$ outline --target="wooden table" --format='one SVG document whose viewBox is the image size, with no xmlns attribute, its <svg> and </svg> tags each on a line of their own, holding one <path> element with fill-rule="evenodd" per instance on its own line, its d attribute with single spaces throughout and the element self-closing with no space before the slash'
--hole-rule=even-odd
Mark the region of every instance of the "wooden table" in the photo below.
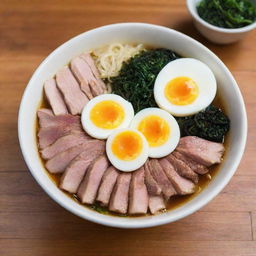
<svg viewBox="0 0 256 256">
<path fill-rule="evenodd" d="M 256 169 L 255 165 L 256 147 L 256 32 L 252 32 L 241 42 L 226 46 L 213 45 L 202 38 L 193 26 L 184 1 L 168 0 L 129 0 L 75 1 L 61 0 L 57 1 L 1 0 L 0 5 L 0 120 L 0 250 L 0 256 L 83 255 L 135 255 L 218 256 L 256 256 Z M 17 120 L 18 108 L 23 91 L 31 75 L 42 60 L 55 48 L 72 37 L 89 29 L 107 24 L 126 21 L 145 22 L 163 25 L 183 32 L 203 43 L 219 56 L 231 70 L 237 80 L 245 100 L 249 119 L 249 135 L 245 154 L 239 168 L 229 184 L 220 195 L 200 211 L 178 222 L 150 229 L 124 230 L 106 227 L 91 223 L 73 215 L 65 210 L 48 197 L 31 176 L 22 157 L 17 137 Z"/>
</svg>

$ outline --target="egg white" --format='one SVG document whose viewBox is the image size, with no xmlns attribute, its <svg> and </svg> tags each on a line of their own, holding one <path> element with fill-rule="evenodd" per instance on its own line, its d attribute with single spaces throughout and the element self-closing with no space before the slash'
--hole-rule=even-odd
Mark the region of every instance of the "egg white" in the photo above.
<svg viewBox="0 0 256 256">
<path fill-rule="evenodd" d="M 205 64 L 197 59 L 189 58 L 181 58 L 176 60 L 169 62 L 159 73 L 156 79 L 154 87 L 154 96 L 155 100 L 159 107 L 167 111 L 175 116 L 185 116 L 192 115 L 204 109 L 211 104 L 216 94 L 217 89 L 217 85 L 215 77 L 213 73 L 209 67 Z M 166 86 L 169 81 L 177 77 L 182 77 L 184 76 L 193 79 L 196 83 L 199 89 L 199 93 L 197 98 L 191 104 L 185 105 L 176 105 L 171 103 L 166 97 L 164 92 Z"/>
<path fill-rule="evenodd" d="M 170 135 L 167 141 L 163 144 L 159 146 L 151 147 L 149 144 L 149 157 L 156 158 L 160 158 L 165 156 L 169 154 L 173 151 L 174 151 L 178 144 L 180 139 L 180 131 L 179 126 L 176 120 L 171 114 L 164 110 L 157 108 L 146 108 L 137 113 L 134 117 L 131 123 L 130 127 L 134 129 L 137 129 L 141 121 L 148 116 L 153 116 L 151 115 L 157 116 L 165 120 L 167 123 L 170 129 Z"/>
<path fill-rule="evenodd" d="M 124 128 L 128 127 L 130 123 L 134 116 L 134 110 L 132 104 L 125 100 L 125 99 L 118 95 L 112 94 L 102 94 L 92 99 L 87 103 L 82 112 L 81 119 L 82 125 L 84 130 L 91 136 L 98 139 L 106 139 L 115 129 Z M 104 101 L 110 100 L 113 101 L 117 103 L 123 108 L 124 112 L 124 120 L 119 126 L 112 129 L 106 129 L 98 127 L 94 124 L 90 118 L 90 114 L 93 107 L 98 103 Z"/>
<path fill-rule="evenodd" d="M 134 129 L 128 128 L 124 129 L 120 129 L 116 130 L 108 137 L 106 145 L 106 151 L 108 158 L 112 165 L 118 169 L 119 170 L 125 172 L 129 172 L 137 170 L 139 168 L 144 165 L 148 158 L 148 144 L 143 134 L 138 131 Z M 130 161 L 122 160 L 115 156 L 113 152 L 112 151 L 112 143 L 116 136 L 125 131 L 131 131 L 135 132 L 141 137 L 142 141 L 142 150 L 138 157 Z"/>
</svg>

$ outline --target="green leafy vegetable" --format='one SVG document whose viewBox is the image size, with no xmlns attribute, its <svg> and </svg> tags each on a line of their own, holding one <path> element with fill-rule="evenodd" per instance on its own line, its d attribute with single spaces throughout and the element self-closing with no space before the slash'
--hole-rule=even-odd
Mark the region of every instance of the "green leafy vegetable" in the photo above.
<svg viewBox="0 0 256 256">
<path fill-rule="evenodd" d="M 179 55 L 172 51 L 167 49 L 156 49 L 152 50 L 146 51 L 140 53 L 134 57 L 130 59 L 127 63 L 124 63 L 120 72 L 118 76 L 112 77 L 110 82 L 112 89 L 113 93 L 117 94 L 121 96 L 131 102 L 134 108 L 135 112 L 148 107 L 155 107 L 156 103 L 154 99 L 153 88 L 156 77 L 162 68 L 169 62 L 180 57 Z"/>
<path fill-rule="evenodd" d="M 238 28 L 246 26 L 253 23 L 256 19 L 256 7 L 248 0 L 203 0 L 197 5 L 197 10 L 200 17 L 211 24 L 219 27 L 230 28 Z"/>
<path fill-rule="evenodd" d="M 101 206 L 97 203 L 96 203 L 92 205 L 91 204 L 90 208 L 102 214 L 109 214 L 109 212 L 107 208 Z"/>
<path fill-rule="evenodd" d="M 181 132 L 181 136 L 196 136 L 212 141 L 218 142 L 222 142 L 225 134 L 229 131 L 230 125 L 230 121 L 228 117 L 218 108 L 212 105 L 211 105 L 204 110 L 200 112 L 195 115 L 186 117 L 180 117 L 176 118 L 180 127 Z"/>
<path fill-rule="evenodd" d="M 90 206 L 90 208 L 102 214 L 109 215 L 112 213 L 105 207 L 102 206 L 98 203 L 94 203 L 94 204 Z M 111 214 L 115 214 L 117 216 L 122 217 L 126 217 L 129 215 L 125 214 L 113 213 Z"/>
</svg>

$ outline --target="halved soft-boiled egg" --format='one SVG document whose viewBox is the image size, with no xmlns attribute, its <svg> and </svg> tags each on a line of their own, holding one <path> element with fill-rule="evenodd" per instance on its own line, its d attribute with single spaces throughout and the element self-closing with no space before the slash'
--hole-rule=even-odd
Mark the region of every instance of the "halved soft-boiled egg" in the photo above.
<svg viewBox="0 0 256 256">
<path fill-rule="evenodd" d="M 128 172 L 129 171 L 133 171 L 141 167 L 146 161 L 148 157 L 148 144 L 145 138 L 142 133 L 137 130 L 129 128 L 124 129 L 119 129 L 115 131 L 108 137 L 106 145 L 106 152 L 109 160 L 112 164 L 114 166 L 118 169 L 122 171 Z"/>
<path fill-rule="evenodd" d="M 113 130 L 120 128 L 124 128 L 128 127 L 130 123 L 134 116 L 134 110 L 132 104 L 127 101 L 120 96 L 113 94 L 104 94 L 96 97 L 90 100 L 84 108 L 82 112 L 81 119 L 82 125 L 85 131 L 91 136 L 95 138 L 101 139 L 105 139 L 111 134 Z"/>
<path fill-rule="evenodd" d="M 216 94 L 217 86 L 216 80 L 214 74 L 208 66 L 199 60 L 191 58 L 180 58 L 169 63 L 160 71 L 156 79 L 154 87 L 154 96 L 158 106 L 175 116 L 185 116 L 194 114 L 206 108 L 213 100 Z"/>
<path fill-rule="evenodd" d="M 137 113 L 133 119 L 131 123 L 130 127 L 136 129 L 142 133 L 145 137 L 149 145 L 149 157 L 156 158 L 164 157 L 172 152 L 176 147 L 179 141 L 180 137 L 180 131 L 178 123 L 172 115 L 166 111 L 158 108 L 146 108 Z"/>
</svg>

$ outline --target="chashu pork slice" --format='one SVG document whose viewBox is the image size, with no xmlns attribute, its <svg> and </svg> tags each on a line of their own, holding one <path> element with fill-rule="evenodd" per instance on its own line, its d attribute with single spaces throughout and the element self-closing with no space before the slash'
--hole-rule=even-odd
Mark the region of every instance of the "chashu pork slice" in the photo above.
<svg viewBox="0 0 256 256">
<path fill-rule="evenodd" d="M 84 151 L 77 156 L 77 157 L 73 159 L 67 167 L 62 175 L 60 182 L 60 188 L 67 191 L 71 193 L 76 193 L 81 183 L 90 164 L 97 158 L 101 155 L 103 155 L 105 151 L 105 144 L 100 141 L 100 145 L 93 145 L 85 151 Z"/>
<path fill-rule="evenodd" d="M 144 167 L 141 167 L 141 168 L 132 173 L 131 184 L 130 182 L 129 201 L 129 214 L 146 214 L 148 209 L 149 199 L 148 193 L 147 190 L 145 183 L 145 172 Z"/>
<path fill-rule="evenodd" d="M 43 149 L 54 143 L 57 139 L 61 138 L 61 137 L 71 133 L 82 133 L 86 134 L 82 131 L 82 126 L 79 117 L 68 114 L 55 116 L 54 115 L 52 111 L 48 109 L 39 109 L 37 113 L 38 114 L 39 122 L 39 130 L 38 134 L 39 142 L 39 146 L 42 150 Z"/>
<path fill-rule="evenodd" d="M 162 193 L 162 189 L 161 188 L 152 175 L 150 169 L 150 164 L 148 159 L 144 165 L 145 173 L 145 183 L 149 194 L 152 195 L 160 195 Z"/>
<path fill-rule="evenodd" d="M 99 71 L 98 70 L 93 59 L 90 54 L 91 53 L 84 53 L 79 56 L 89 65 L 89 66 L 93 74 L 97 81 L 97 85 L 102 88 L 103 93 L 106 93 L 107 92 L 107 88 L 105 84 L 100 77 Z"/>
<path fill-rule="evenodd" d="M 175 157 L 171 154 L 169 154 L 166 158 L 175 168 L 179 175 L 183 177 L 191 180 L 195 183 L 198 183 L 199 178 L 197 173 L 194 172 L 187 164 L 180 160 Z"/>
<path fill-rule="evenodd" d="M 68 114 L 68 111 L 64 101 L 63 97 L 61 93 L 57 87 L 56 82 L 54 78 L 51 78 L 46 81 L 44 85 L 44 91 L 47 99 L 55 115 L 61 115 Z"/>
<path fill-rule="evenodd" d="M 40 128 L 46 128 L 56 126 L 64 127 L 67 126 L 77 126 L 81 127 L 81 123 L 80 118 L 79 116 L 74 116 L 70 114 L 67 114 L 55 116 L 51 110 L 50 109 L 42 108 L 37 111 L 37 113 L 39 120 L 39 124 Z"/>
<path fill-rule="evenodd" d="M 128 209 L 129 192 L 129 188 L 131 179 L 131 173 L 121 173 L 118 177 L 113 191 L 111 197 L 109 205 L 109 210 L 115 212 L 123 214 L 126 214 Z"/>
<path fill-rule="evenodd" d="M 145 185 L 146 185 L 149 196 L 149 202 L 148 200 L 149 208 L 151 214 L 155 214 L 160 211 L 165 209 L 166 208 L 164 199 L 162 194 L 162 190 L 161 188 L 152 175 L 150 169 L 151 167 L 149 161 L 151 160 L 146 160 L 148 161 L 144 164 L 145 174 Z"/>
<path fill-rule="evenodd" d="M 166 199 L 170 199 L 169 198 L 177 193 L 173 186 L 171 182 L 166 175 L 162 167 L 157 159 L 151 159 L 149 162 L 150 167 L 150 171 L 155 180 L 161 188 L 164 196 L 165 196 Z"/>
<path fill-rule="evenodd" d="M 64 97 L 65 102 L 69 110 L 69 111 L 72 115 L 76 115 L 81 113 L 83 108 L 87 103 L 89 100 L 86 95 L 82 92 L 78 83 L 69 68 L 69 67 L 66 66 L 57 72 L 56 76 L 57 86 L 59 90 L 60 90 Z"/>
<path fill-rule="evenodd" d="M 42 149 L 42 150 L 51 145 L 55 142 L 60 138 L 69 134 L 74 133 L 84 133 L 81 128 L 82 127 L 76 126 L 67 126 L 63 127 L 59 126 L 51 126 L 53 127 L 40 128 L 38 133 L 39 145 L 40 149 Z"/>
<path fill-rule="evenodd" d="M 105 155 L 101 155 L 103 156 L 98 157 L 90 166 L 83 179 L 79 187 L 78 192 L 77 194 L 80 199 L 82 203 L 89 204 L 93 204 L 95 201 L 97 194 L 98 189 L 102 178 L 109 165 L 108 159 Z"/>
<path fill-rule="evenodd" d="M 83 144 L 72 147 L 67 150 L 55 155 L 55 156 L 46 162 L 46 167 L 50 173 L 63 173 L 71 161 L 82 152 L 88 150 L 92 147 L 96 147 L 101 148 L 105 146 L 105 142 L 101 141 L 94 139 L 96 140 L 91 140 L 84 143 Z"/>
<path fill-rule="evenodd" d="M 183 154 L 178 152 L 179 151 L 174 151 L 172 154 L 178 159 L 179 159 L 189 166 L 192 170 L 198 174 L 202 174 L 201 175 L 208 173 L 206 172 L 209 172 L 209 169 L 203 165 L 196 162 L 192 159 Z"/>
<path fill-rule="evenodd" d="M 162 210 L 165 210 L 166 208 L 164 199 L 162 195 L 156 196 L 150 195 L 149 198 L 149 209 L 151 213 L 152 214 L 156 214 Z"/>
<path fill-rule="evenodd" d="M 84 143 L 87 141 L 93 139 L 90 137 L 82 131 L 74 131 L 70 133 L 59 138 L 52 144 L 45 148 L 41 151 L 42 158 L 46 160 L 50 159 L 55 156 L 55 155 L 64 151 L 70 148 Z"/>
<path fill-rule="evenodd" d="M 111 195 L 111 194 L 116 183 L 116 181 L 119 175 L 119 171 L 113 166 L 110 166 L 104 174 L 98 191 L 97 198 L 96 200 L 103 206 L 108 206 Z"/>
<path fill-rule="evenodd" d="M 224 147 L 222 143 L 218 143 L 210 141 L 194 136 L 187 136 L 182 138 L 181 138 L 176 150 L 192 159 L 196 162 L 203 165 L 208 167 L 214 164 L 220 163 L 224 152 Z"/>
<path fill-rule="evenodd" d="M 56 118 L 56 116 L 54 116 L 54 114 L 52 110 L 47 108 L 40 108 L 37 112 L 38 117 L 39 119 L 39 123 L 40 121 L 40 119 L 43 118 L 43 122 L 45 119 L 45 125 L 54 118 Z M 43 123 L 41 123 L 40 122 L 40 126 L 43 126 Z M 50 118 L 49 119 L 49 120 L 46 119 Z"/>
<path fill-rule="evenodd" d="M 178 193 L 180 195 L 184 195 L 194 193 L 195 189 L 195 184 L 191 181 L 187 179 L 184 178 L 177 173 L 174 167 L 166 158 L 163 158 L 159 160 L 159 162 L 166 174 L 166 175 L 168 178 L 172 183 L 175 189 Z"/>
<path fill-rule="evenodd" d="M 79 82 L 81 90 L 85 93 L 88 98 L 90 99 L 103 93 L 104 92 L 101 86 L 102 85 L 99 85 L 97 80 L 94 76 L 90 68 L 90 67 L 85 60 L 78 56 L 71 61 L 71 69 L 74 74 Z"/>
</svg>

